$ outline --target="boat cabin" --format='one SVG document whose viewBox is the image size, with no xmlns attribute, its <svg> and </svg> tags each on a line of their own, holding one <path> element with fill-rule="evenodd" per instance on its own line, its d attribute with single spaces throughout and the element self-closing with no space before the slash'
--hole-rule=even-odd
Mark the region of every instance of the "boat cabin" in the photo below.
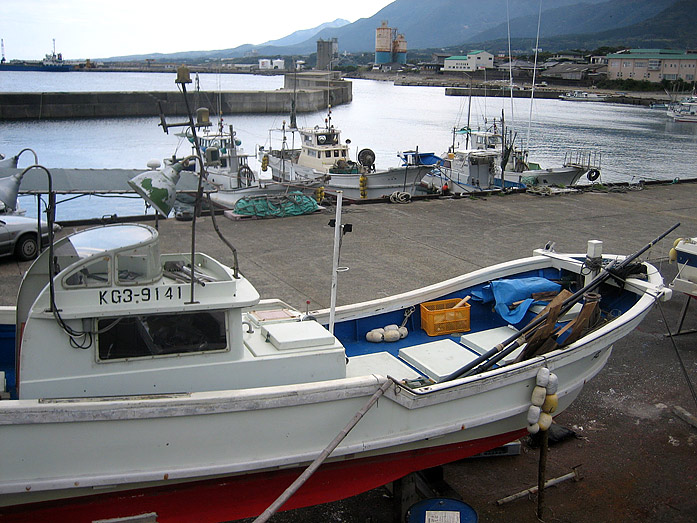
<svg viewBox="0 0 697 523">
<path fill-rule="evenodd" d="M 500 133 L 489 131 L 471 131 L 471 148 L 479 150 L 495 150 L 501 152 L 503 144 L 502 143 L 502 137 Z"/>
<path fill-rule="evenodd" d="M 248 281 L 228 267 L 201 253 L 195 255 L 192 271 L 189 254 L 160 255 L 158 232 L 148 225 L 130 224 L 90 228 L 57 241 L 54 246 L 55 275 L 49 284 L 49 251 L 45 251 L 28 270 L 19 291 L 17 309 L 17 392 L 19 399 L 87 397 L 187 393 L 198 391 L 238 389 L 346 377 L 344 348 L 323 326 L 314 321 L 299 322 L 300 315 L 281 302 L 259 303 L 259 294 Z"/>
<path fill-rule="evenodd" d="M 445 172 L 449 179 L 458 184 L 464 184 L 471 185 L 475 187 L 486 188 L 493 187 L 497 175 L 500 175 L 498 165 L 500 158 L 499 152 L 485 149 L 478 149 L 480 150 L 468 151 L 456 150 L 445 155 L 442 168 Z"/>
<path fill-rule="evenodd" d="M 304 166 L 326 173 L 338 163 L 342 161 L 346 163 L 350 161 L 348 148 L 348 144 L 341 144 L 340 131 L 333 127 L 321 127 L 317 126 L 313 128 L 300 129 L 301 143 L 301 149 L 297 163 Z"/>
<path fill-rule="evenodd" d="M 252 186 L 256 184 L 256 177 L 248 163 L 248 156 L 241 149 L 241 141 L 235 137 L 235 133 L 231 127 L 228 133 L 223 132 L 222 126 L 216 133 L 205 133 L 199 137 L 199 142 L 207 175 L 206 181 L 214 186 L 219 190 L 230 190 Z M 193 136 L 187 136 L 192 144 L 193 144 Z M 197 154 L 194 147 L 192 154 Z M 198 172 L 198 166 L 194 166 Z"/>
</svg>

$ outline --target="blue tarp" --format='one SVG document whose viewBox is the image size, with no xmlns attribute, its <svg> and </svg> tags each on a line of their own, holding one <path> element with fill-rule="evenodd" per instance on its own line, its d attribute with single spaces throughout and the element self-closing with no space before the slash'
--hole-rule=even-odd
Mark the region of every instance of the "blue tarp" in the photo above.
<svg viewBox="0 0 697 523">
<path fill-rule="evenodd" d="M 542 277 L 528 277 L 530 278 L 496 280 L 485 286 L 479 291 L 472 292 L 473 298 L 484 303 L 495 302 L 494 308 L 499 315 L 509 323 L 514 325 L 520 322 L 530 307 L 536 301 L 531 298 L 533 293 L 548 292 L 558 292 L 562 289 L 560 285 Z M 508 305 L 524 300 L 521 304 L 511 310 Z"/>
<path fill-rule="evenodd" d="M 402 165 L 407 165 L 407 161 L 411 165 L 435 165 L 442 161 L 443 159 L 433 153 L 417 153 L 414 151 L 407 151 L 402 154 L 402 158 L 403 162 Z"/>
</svg>

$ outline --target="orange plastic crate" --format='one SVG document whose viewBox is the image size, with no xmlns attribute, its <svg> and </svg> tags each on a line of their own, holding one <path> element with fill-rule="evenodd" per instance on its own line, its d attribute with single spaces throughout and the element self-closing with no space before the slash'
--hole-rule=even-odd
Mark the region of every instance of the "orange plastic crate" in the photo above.
<svg viewBox="0 0 697 523">
<path fill-rule="evenodd" d="M 421 317 L 421 328 L 430 336 L 435 336 L 460 332 L 466 332 L 470 331 L 470 306 L 467 302 L 463 306 L 456 308 L 452 307 L 462 300 L 458 298 L 453 299 L 425 302 L 420 305 Z"/>
</svg>

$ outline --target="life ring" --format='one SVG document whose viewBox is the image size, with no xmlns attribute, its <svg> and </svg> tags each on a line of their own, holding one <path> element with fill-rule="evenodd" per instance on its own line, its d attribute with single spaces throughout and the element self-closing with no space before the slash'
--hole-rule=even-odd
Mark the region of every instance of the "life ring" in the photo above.
<svg viewBox="0 0 697 523">
<path fill-rule="evenodd" d="M 592 169 L 587 173 L 587 177 L 589 181 L 594 181 L 598 179 L 600 175 L 600 171 L 597 169 Z"/>
</svg>

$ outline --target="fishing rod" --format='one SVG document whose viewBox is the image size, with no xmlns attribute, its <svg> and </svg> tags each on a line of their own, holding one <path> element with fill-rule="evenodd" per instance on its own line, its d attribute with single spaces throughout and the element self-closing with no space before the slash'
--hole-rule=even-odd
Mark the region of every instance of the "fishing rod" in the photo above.
<svg viewBox="0 0 697 523">
<path fill-rule="evenodd" d="M 531 322 L 522 329 L 477 358 L 444 378 L 443 382 L 484 372 L 496 363 L 521 346 L 526 342 L 524 335 L 542 324 L 549 315 L 549 311 Z M 678 227 L 681 223 L 677 223 L 652 241 L 619 263 L 614 260 L 604 268 L 595 278 L 564 301 L 561 306 L 559 313 L 560 316 L 567 312 L 586 293 L 593 290 L 620 270 L 624 268 Z"/>
</svg>

